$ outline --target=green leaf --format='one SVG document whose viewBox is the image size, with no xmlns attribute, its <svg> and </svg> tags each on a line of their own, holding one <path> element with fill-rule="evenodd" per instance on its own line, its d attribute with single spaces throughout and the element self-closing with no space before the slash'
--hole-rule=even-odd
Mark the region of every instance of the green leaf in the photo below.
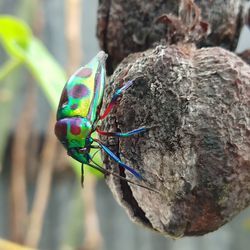
<svg viewBox="0 0 250 250">
<path fill-rule="evenodd" d="M 11 74 L 11 72 L 17 68 L 17 67 L 21 65 L 21 61 L 17 59 L 12 59 L 8 60 L 2 67 L 1 65 L 0 72 L 0 83 L 1 83 L 5 82 L 2 80 L 4 79 Z"/>
<path fill-rule="evenodd" d="M 32 37 L 29 45 L 26 51 L 25 55 L 25 59 L 24 61 L 39 84 L 48 100 L 53 110 L 56 111 L 62 90 L 65 84 L 66 80 L 66 76 L 63 70 L 39 40 L 33 37 Z"/>
<path fill-rule="evenodd" d="M 63 69 L 59 65 L 40 41 L 33 36 L 29 28 L 25 23 L 18 19 L 8 16 L 0 16 L 0 37 L 2 41 L 3 46 L 8 54 L 17 62 L 19 61 L 25 64 L 29 69 L 34 77 L 37 81 L 44 92 L 53 110 L 56 110 L 60 97 L 60 95 L 66 81 L 66 76 Z"/>
<path fill-rule="evenodd" d="M 23 60 L 25 59 L 25 55 L 24 51 L 28 49 L 32 35 L 31 31 L 27 25 L 25 23 L 18 19 L 17 19 L 10 16 L 4 15 L 0 17 L 0 37 L 2 41 L 3 47 L 5 48 L 6 52 L 12 56 L 17 59 Z"/>
</svg>

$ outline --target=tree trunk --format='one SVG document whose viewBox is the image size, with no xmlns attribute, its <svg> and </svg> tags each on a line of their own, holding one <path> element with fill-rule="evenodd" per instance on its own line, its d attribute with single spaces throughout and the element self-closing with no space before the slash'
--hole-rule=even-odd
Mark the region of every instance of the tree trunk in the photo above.
<svg viewBox="0 0 250 250">
<path fill-rule="evenodd" d="M 164 38 L 168 28 L 160 23 L 156 24 L 155 21 L 160 15 L 171 13 L 177 15 L 179 7 L 180 0 L 128 0 L 101 0 L 99 4 L 97 33 L 100 45 L 103 50 L 109 54 L 107 69 L 110 76 L 120 61 L 131 53 L 145 50 L 154 46 L 154 44 Z M 195 0 L 196 4 L 201 8 L 203 20 L 211 24 L 211 34 L 205 39 L 199 42 L 198 46 L 220 46 L 232 51 L 236 48 L 240 32 L 246 18 L 244 18 L 243 6 L 248 1 L 244 0 L 212 0 L 208 1 L 204 0 Z"/>
<path fill-rule="evenodd" d="M 109 8 L 100 9 L 99 13 L 109 12 L 108 19 L 99 18 L 99 36 L 106 50 L 111 54 L 110 69 L 131 52 L 144 50 L 144 52 L 132 54 L 123 60 L 112 76 L 105 100 L 109 100 L 122 81 L 133 80 L 133 86 L 126 92 L 117 108 L 103 124 L 103 129 L 109 131 L 128 131 L 144 126 L 148 131 L 126 139 L 102 138 L 126 164 L 138 171 L 143 176 L 144 181 L 137 180 L 130 174 L 105 156 L 106 167 L 118 172 L 122 176 L 156 190 L 156 192 L 122 181 L 113 176 L 107 177 L 108 184 L 119 201 L 125 208 L 132 219 L 158 232 L 175 237 L 204 234 L 215 230 L 224 224 L 240 211 L 250 204 L 250 139 L 250 67 L 234 54 L 218 47 L 197 49 L 196 45 L 220 45 L 229 49 L 234 49 L 238 40 L 239 31 L 243 21 L 242 6 L 245 1 L 228 1 L 219 8 L 222 1 L 198 1 L 201 11 L 192 0 L 168 1 L 133 2 L 136 8 L 131 8 L 131 2 L 118 0 L 109 2 Z M 169 10 L 177 11 L 176 3 L 180 4 L 178 16 L 164 13 Z M 156 26 L 160 21 L 166 26 Z M 165 42 L 160 38 L 166 36 Z M 207 35 L 211 28 L 211 34 Z M 200 15 L 202 9 L 204 14 Z M 210 22 L 210 25 L 204 19 Z"/>
<path fill-rule="evenodd" d="M 134 84 L 124 95 L 118 106 L 106 120 L 102 129 L 108 131 L 128 131 L 144 126 L 152 129 L 148 131 L 129 138 L 113 139 L 102 138 L 117 155 L 127 164 L 143 175 L 147 182 L 139 181 L 126 171 L 125 172 L 105 156 L 106 167 L 110 168 L 125 177 L 158 190 L 160 194 L 122 181 L 112 176 L 107 177 L 108 184 L 119 202 L 124 206 L 132 220 L 140 223 L 163 234 L 178 237 L 190 235 L 200 235 L 215 230 L 230 220 L 236 214 L 249 205 L 250 195 L 250 68 L 247 64 L 232 53 L 220 48 L 196 49 L 193 44 L 168 46 L 160 45 L 153 49 L 148 51 L 131 55 L 121 63 L 111 78 L 111 83 L 108 87 L 105 100 L 110 100 L 114 92 L 119 86 L 117 79 L 127 71 L 125 80 L 134 79 Z"/>
</svg>

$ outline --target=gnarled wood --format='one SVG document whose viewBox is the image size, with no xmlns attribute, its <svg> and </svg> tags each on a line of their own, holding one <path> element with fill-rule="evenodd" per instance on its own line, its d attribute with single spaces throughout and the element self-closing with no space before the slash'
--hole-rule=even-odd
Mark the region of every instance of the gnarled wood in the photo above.
<svg viewBox="0 0 250 250">
<path fill-rule="evenodd" d="M 128 0 L 103 0 L 99 3 L 97 32 L 101 48 L 109 54 L 108 65 L 108 73 L 111 74 L 119 62 L 124 58 L 131 53 L 145 50 L 153 46 L 155 42 L 159 42 L 166 35 L 167 27 L 154 21 L 161 15 L 171 13 L 177 15 L 179 7 L 180 0 Z M 201 8 L 203 20 L 211 24 L 211 34 L 198 45 L 200 46 L 221 46 L 230 50 L 234 50 L 238 42 L 239 34 L 244 21 L 243 7 L 247 0 L 209 0 L 196 0 L 195 3 Z"/>
<path fill-rule="evenodd" d="M 160 45 L 154 49 L 131 55 L 123 61 L 113 74 L 104 100 L 109 100 L 117 87 L 117 79 L 128 70 L 126 79 L 136 79 L 133 86 L 125 93 L 120 103 L 103 124 L 103 130 L 112 131 L 128 131 L 143 126 L 154 127 L 147 132 L 130 138 L 114 139 L 102 138 L 115 153 L 119 155 L 124 162 L 140 172 L 150 183 L 143 183 L 161 191 L 161 195 L 121 181 L 115 177 L 111 176 L 107 177 L 108 183 L 117 199 L 125 208 L 133 220 L 161 233 L 175 237 L 191 235 L 200 235 L 217 229 L 250 204 L 250 67 L 244 62 L 232 53 L 220 48 L 197 49 L 192 45 L 174 45 L 170 46 Z M 105 156 L 106 167 L 112 169 L 120 174 L 136 181 L 132 175 L 120 169 L 116 164 Z"/>
</svg>

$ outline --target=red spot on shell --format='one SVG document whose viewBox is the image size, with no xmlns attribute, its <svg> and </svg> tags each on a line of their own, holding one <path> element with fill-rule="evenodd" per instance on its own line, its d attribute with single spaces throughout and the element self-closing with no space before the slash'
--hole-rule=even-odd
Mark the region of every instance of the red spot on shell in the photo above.
<svg viewBox="0 0 250 250">
<path fill-rule="evenodd" d="M 81 119 L 75 119 L 73 123 L 70 124 L 70 132 L 74 135 L 79 135 L 81 132 Z"/>
<path fill-rule="evenodd" d="M 85 85 L 79 84 L 77 85 L 76 85 L 69 91 L 69 95 L 73 97 L 74 98 L 81 98 L 87 96 L 89 94 L 89 90 L 88 89 Z"/>
<path fill-rule="evenodd" d="M 81 128 L 73 124 L 73 126 L 72 124 L 70 130 L 73 135 L 79 135 L 81 132 Z"/>
<path fill-rule="evenodd" d="M 89 77 L 92 73 L 92 69 L 90 68 L 84 68 L 80 70 L 76 75 L 78 77 Z"/>
</svg>

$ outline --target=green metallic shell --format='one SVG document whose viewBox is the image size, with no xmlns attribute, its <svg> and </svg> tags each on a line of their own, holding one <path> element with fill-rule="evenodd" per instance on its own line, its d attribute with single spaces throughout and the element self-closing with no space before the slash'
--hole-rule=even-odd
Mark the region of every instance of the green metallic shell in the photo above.
<svg viewBox="0 0 250 250">
<path fill-rule="evenodd" d="M 102 102 L 103 95 L 105 83 L 105 78 L 106 74 L 105 67 L 105 63 L 107 56 L 102 50 L 86 65 L 75 72 L 68 81 L 65 86 L 62 93 L 58 108 L 57 115 L 57 120 L 65 118 L 74 117 L 78 117 L 87 118 L 92 124 L 96 121 L 98 114 L 99 109 Z"/>
<path fill-rule="evenodd" d="M 55 129 L 55 133 L 57 137 L 61 142 L 67 149 L 74 148 L 84 148 L 86 145 L 86 140 L 92 132 L 92 124 L 89 122 L 87 118 L 75 117 L 71 117 L 69 118 L 63 118 L 56 122 Z"/>
</svg>

